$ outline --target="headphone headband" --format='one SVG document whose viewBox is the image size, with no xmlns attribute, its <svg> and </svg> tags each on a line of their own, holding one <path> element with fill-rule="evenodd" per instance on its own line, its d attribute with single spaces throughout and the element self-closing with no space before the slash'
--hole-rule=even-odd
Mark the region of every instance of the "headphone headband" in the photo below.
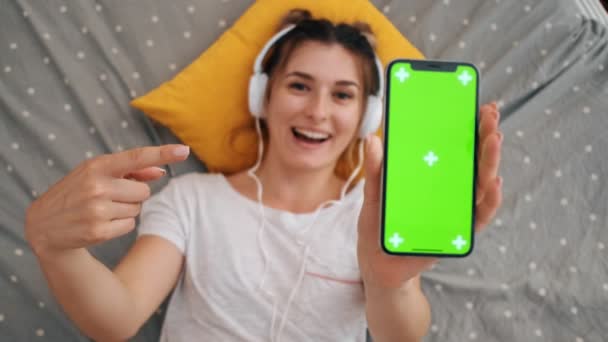
<svg viewBox="0 0 608 342">
<path fill-rule="evenodd" d="M 295 28 L 295 25 L 291 24 L 286 27 L 274 35 L 264 46 L 261 51 L 256 58 L 254 65 L 254 73 L 261 73 L 263 72 L 262 68 L 262 64 L 265 57 L 268 52 L 276 42 L 277 41 L 284 36 L 289 32 Z"/>
<path fill-rule="evenodd" d="M 376 94 L 374 95 L 378 97 L 378 98 L 382 98 L 382 96 L 384 93 L 384 76 L 383 69 L 384 71 L 383 65 L 381 61 L 376 54 L 374 57 L 376 67 L 376 71 L 378 75 L 378 90 Z"/>
</svg>

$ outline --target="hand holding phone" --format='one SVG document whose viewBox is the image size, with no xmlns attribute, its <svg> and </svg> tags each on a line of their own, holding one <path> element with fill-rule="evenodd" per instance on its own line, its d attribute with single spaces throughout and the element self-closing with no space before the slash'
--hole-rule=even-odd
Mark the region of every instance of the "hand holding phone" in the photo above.
<svg viewBox="0 0 608 342">
<path fill-rule="evenodd" d="M 416 235 L 415 227 L 409 225 L 402 230 L 394 229 L 405 227 L 387 225 L 387 214 L 398 214 L 397 218 L 406 221 L 410 216 L 414 220 L 424 218 L 426 214 L 402 207 L 400 202 L 386 203 L 389 192 L 398 199 L 424 200 L 424 196 L 415 193 L 411 190 L 392 186 L 395 177 L 400 178 L 405 177 L 403 173 L 396 172 L 387 178 L 387 166 L 393 163 L 394 154 L 413 154 L 410 150 L 415 143 L 406 148 L 394 144 L 395 135 L 414 134 L 409 130 L 393 123 L 396 115 L 417 115 L 431 121 L 436 121 L 430 115 L 440 115 L 441 120 L 444 116 L 457 114 L 453 102 L 446 101 L 443 105 L 450 104 L 450 108 L 443 111 L 429 110 L 435 107 L 431 104 L 425 104 L 424 101 L 438 101 L 443 93 L 436 85 L 425 89 L 433 96 L 423 95 L 417 112 L 408 107 L 416 103 L 406 104 L 405 110 L 398 112 L 387 101 L 385 122 L 384 149 L 380 138 L 373 135 L 366 140 L 365 165 L 366 180 L 363 206 L 359 217 L 357 254 L 361 273 L 366 289 L 399 289 L 412 284 L 419 288 L 419 275 L 437 261 L 438 257 L 453 256 L 464 256 L 471 251 L 473 242 L 466 251 L 463 245 L 459 254 L 414 251 L 410 252 L 397 249 L 387 251 L 393 243 L 412 247 L 413 241 L 410 235 Z M 481 106 L 478 114 L 476 109 L 472 112 L 466 111 L 467 116 L 474 117 L 476 134 L 467 135 L 469 139 L 475 139 L 473 150 L 463 153 L 468 160 L 476 159 L 469 167 L 473 169 L 474 176 L 463 192 L 473 192 L 471 199 L 475 199 L 475 203 L 468 203 L 465 208 L 470 210 L 472 225 L 464 228 L 465 232 L 470 234 L 473 240 L 473 226 L 476 233 L 480 231 L 491 221 L 500 205 L 502 196 L 501 178 L 497 176 L 499 167 L 502 135 L 498 130 L 498 121 L 499 115 L 497 107 L 494 103 Z M 428 158 L 435 166 L 451 158 L 442 158 L 436 151 L 437 160 Z M 446 240 L 432 240 L 436 234 L 430 233 L 431 243 L 446 245 Z M 402 93 L 387 89 L 393 100 Z M 454 194 L 451 199 L 444 200 L 447 206 L 457 201 Z M 399 238 L 391 239 L 395 232 L 403 235 Z M 450 135 L 450 142 L 455 144 L 456 138 Z M 393 75 L 389 66 L 388 79 Z M 403 100 L 412 101 L 408 96 Z M 410 72 L 409 77 L 417 76 Z M 426 194 L 432 198 L 437 195 Z M 391 147 L 390 151 L 386 151 L 386 147 Z M 436 230 L 442 230 L 440 224 Z M 445 228 L 454 228 L 451 224 Z M 392 70 L 399 74 L 399 69 Z M 378 235 L 382 240 L 379 244 Z M 473 101 L 476 107 L 477 99 Z"/>
</svg>

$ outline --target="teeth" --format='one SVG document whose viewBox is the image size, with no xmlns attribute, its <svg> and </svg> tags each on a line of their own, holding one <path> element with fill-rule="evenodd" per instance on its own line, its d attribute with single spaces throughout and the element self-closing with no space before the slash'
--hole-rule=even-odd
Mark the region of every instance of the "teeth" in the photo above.
<svg viewBox="0 0 608 342">
<path fill-rule="evenodd" d="M 329 138 L 329 134 L 322 133 L 305 130 L 297 128 L 294 128 L 294 130 L 298 133 L 307 137 L 307 138 L 319 140 L 325 139 Z"/>
</svg>

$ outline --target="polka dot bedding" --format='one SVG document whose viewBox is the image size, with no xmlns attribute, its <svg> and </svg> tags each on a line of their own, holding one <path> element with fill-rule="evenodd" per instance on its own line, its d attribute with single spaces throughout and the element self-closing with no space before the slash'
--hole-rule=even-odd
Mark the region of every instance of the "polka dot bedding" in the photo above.
<svg viewBox="0 0 608 342">
<path fill-rule="evenodd" d="M 608 334 L 608 197 L 605 184 L 608 177 L 608 32 L 605 15 L 593 10 L 597 0 L 435 0 L 398 1 L 376 0 L 375 4 L 428 58 L 464 60 L 476 64 L 482 73 L 481 102 L 497 101 L 501 110 L 501 128 L 505 136 L 500 174 L 504 177 L 503 205 L 487 229 L 477 236 L 475 253 L 466 259 L 445 259 L 423 274 L 423 289 L 432 306 L 432 323 L 425 341 L 605 341 Z M 171 133 L 128 106 L 129 100 L 168 80 L 209 46 L 253 2 L 240 0 L 110 1 L 25 1 L 4 1 L 0 15 L 0 341 L 87 341 L 56 304 L 23 237 L 24 212 L 29 203 L 80 162 L 103 153 L 114 152 L 138 146 L 178 141 Z M 109 266 L 115 265 L 133 240 L 131 235 L 91 249 L 93 254 Z M 133 340 L 157 341 L 164 311 L 162 306 Z M 185 163 L 169 167 L 170 176 L 205 168 L 192 158 Z M 155 192 L 165 184 L 166 179 L 153 185 Z"/>
</svg>

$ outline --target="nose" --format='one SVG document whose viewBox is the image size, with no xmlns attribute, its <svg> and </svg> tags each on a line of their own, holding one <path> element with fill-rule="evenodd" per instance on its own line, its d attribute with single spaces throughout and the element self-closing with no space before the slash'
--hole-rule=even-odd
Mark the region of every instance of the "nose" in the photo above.
<svg viewBox="0 0 608 342">
<path fill-rule="evenodd" d="M 309 102 L 307 108 L 307 116 L 315 122 L 321 122 L 325 120 L 329 116 L 330 106 L 330 98 L 322 92 L 317 92 L 311 96 L 310 95 Z"/>
</svg>

